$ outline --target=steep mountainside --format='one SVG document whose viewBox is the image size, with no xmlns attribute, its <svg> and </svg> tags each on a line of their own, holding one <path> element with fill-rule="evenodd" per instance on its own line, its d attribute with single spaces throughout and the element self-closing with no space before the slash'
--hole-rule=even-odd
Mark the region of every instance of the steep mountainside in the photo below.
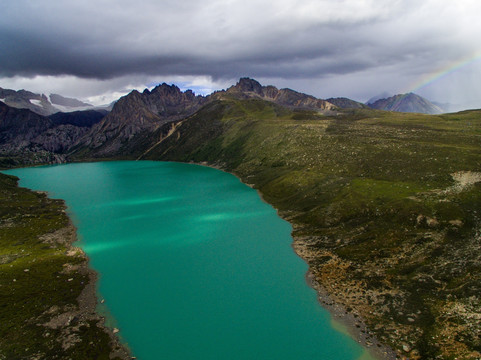
<svg viewBox="0 0 481 360">
<path fill-rule="evenodd" d="M 105 110 L 86 110 L 84 111 L 78 111 L 65 113 L 61 112 L 56 113 L 49 116 L 48 117 L 54 124 L 59 125 L 68 125 L 68 124 L 80 127 L 89 127 L 89 128 L 98 123 L 109 113 Z"/>
<path fill-rule="evenodd" d="M 54 126 L 51 120 L 26 109 L 18 109 L 10 107 L 0 101 L 0 146 L 8 145 L 13 149 L 19 149 L 36 137 L 40 133 Z"/>
<path fill-rule="evenodd" d="M 62 153 L 90 130 L 91 124 L 95 117 L 103 117 L 102 113 L 97 112 L 84 114 L 80 112 L 74 115 L 61 113 L 53 115 L 53 119 L 45 117 L 26 109 L 19 109 L 10 107 L 0 101 L 0 166 L 10 167 L 10 166 L 41 163 L 52 163 L 65 162 L 65 157 Z"/>
<path fill-rule="evenodd" d="M 175 85 L 170 86 L 164 83 L 158 86 L 151 91 L 146 90 L 142 93 L 134 91 L 118 100 L 109 114 L 99 123 L 93 126 L 92 130 L 76 144 L 76 149 L 80 149 L 82 156 L 98 157 L 119 156 L 132 156 L 143 150 L 151 141 L 151 134 L 163 124 L 187 117 L 200 108 L 208 100 L 201 96 L 197 96 L 190 90 L 183 92 Z"/>
<path fill-rule="evenodd" d="M 146 159 L 203 162 L 228 170 L 259 190 L 267 201 L 279 209 L 281 215 L 293 224 L 294 248 L 308 262 L 315 284 L 330 294 L 323 304 L 342 304 L 358 327 L 363 318 L 371 332 L 362 334 L 370 345 L 372 333 L 382 342 L 393 347 L 401 357 L 424 359 L 446 359 L 451 358 L 476 359 L 481 356 L 481 272 L 480 229 L 481 219 L 481 156 L 479 141 L 481 111 L 438 116 L 382 112 L 365 109 L 325 116 L 312 112 L 295 112 L 259 99 L 227 99 L 210 103 L 188 119 L 169 125 L 171 132 L 141 157 Z"/>
<path fill-rule="evenodd" d="M 368 106 L 374 109 L 378 109 L 383 110 L 401 112 L 417 113 L 434 114 L 439 114 L 445 112 L 439 106 L 435 105 L 428 100 L 418 95 L 411 93 L 406 94 L 397 95 L 384 99 L 380 99 L 372 103 L 368 104 Z"/>
</svg>

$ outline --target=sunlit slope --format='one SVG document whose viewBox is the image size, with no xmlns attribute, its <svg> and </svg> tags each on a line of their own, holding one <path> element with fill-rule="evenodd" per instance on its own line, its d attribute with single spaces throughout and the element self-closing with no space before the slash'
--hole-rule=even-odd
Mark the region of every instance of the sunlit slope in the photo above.
<svg viewBox="0 0 481 360">
<path fill-rule="evenodd" d="M 425 358 L 459 356 L 476 358 L 481 350 L 480 300 L 481 288 L 481 218 L 481 111 L 471 111 L 437 116 L 386 112 L 366 109 L 340 112 L 336 115 L 328 116 L 302 111 L 295 112 L 260 100 L 226 100 L 211 103 L 190 118 L 170 127 L 155 145 L 143 154 L 145 159 L 205 162 L 231 171 L 260 190 L 266 200 L 278 208 L 281 215 L 294 223 L 295 248 L 309 263 L 311 270 L 337 301 L 345 304 L 347 309 L 362 316 L 382 341 L 407 355 Z"/>
</svg>

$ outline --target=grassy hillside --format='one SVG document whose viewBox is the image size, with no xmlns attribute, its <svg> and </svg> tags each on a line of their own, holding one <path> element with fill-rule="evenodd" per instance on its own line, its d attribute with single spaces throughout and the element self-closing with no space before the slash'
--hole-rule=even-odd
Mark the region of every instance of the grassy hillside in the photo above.
<svg viewBox="0 0 481 360">
<path fill-rule="evenodd" d="M 365 109 L 343 111 L 334 116 L 325 116 L 312 112 L 294 112 L 260 100 L 230 100 L 212 102 L 191 118 L 180 123 L 143 155 L 147 159 L 204 162 L 221 167 L 236 174 L 245 182 L 260 190 L 265 199 L 279 209 L 281 215 L 294 224 L 295 250 L 307 260 L 316 279 L 329 291 L 333 298 L 356 316 L 361 316 L 382 342 L 411 358 L 479 358 L 481 353 L 481 110 L 436 116 L 385 112 Z"/>
<path fill-rule="evenodd" d="M 91 276 L 86 267 L 86 259 L 83 253 L 70 246 L 75 237 L 75 229 L 70 224 L 62 201 L 48 199 L 45 194 L 34 192 L 16 186 L 17 179 L 0 173 L 0 299 L 0 359 L 108 359 L 113 347 L 110 336 L 98 324 L 100 319 L 95 313 L 95 285 Z"/>
</svg>

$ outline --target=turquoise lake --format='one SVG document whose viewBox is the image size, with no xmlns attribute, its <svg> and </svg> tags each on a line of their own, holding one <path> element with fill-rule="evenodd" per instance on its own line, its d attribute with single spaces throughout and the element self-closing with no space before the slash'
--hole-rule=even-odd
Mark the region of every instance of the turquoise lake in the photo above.
<svg viewBox="0 0 481 360">
<path fill-rule="evenodd" d="M 118 161 L 114 162 L 82 163 L 10 170 L 3 172 L 19 176 L 21 186 L 49 192 L 51 197 L 65 199 L 70 215 L 78 229 L 79 244 L 90 258 L 90 266 L 99 273 L 98 292 L 99 299 L 104 299 L 114 326 L 119 328 L 121 337 L 139 360 L 182 359 L 359 359 L 366 351 L 352 339 L 332 327 L 330 314 L 318 304 L 315 291 L 306 284 L 305 277 L 307 266 L 292 250 L 291 225 L 278 217 L 275 209 L 263 202 L 256 191 L 243 184 L 233 175 L 210 168 L 189 164 L 142 161 Z"/>
</svg>

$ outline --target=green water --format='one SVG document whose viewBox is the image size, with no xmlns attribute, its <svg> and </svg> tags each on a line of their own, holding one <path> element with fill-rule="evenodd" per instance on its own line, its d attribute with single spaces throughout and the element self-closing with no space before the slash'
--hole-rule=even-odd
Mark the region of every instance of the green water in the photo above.
<svg viewBox="0 0 481 360">
<path fill-rule="evenodd" d="M 328 312 L 318 305 L 315 292 L 305 283 L 306 264 L 291 250 L 290 224 L 278 217 L 274 209 L 262 201 L 256 191 L 244 185 L 235 176 L 213 169 L 189 164 L 126 161 L 73 164 L 4 171 L 20 177 L 20 186 L 49 192 L 52 197 L 66 199 L 70 214 L 78 228 L 79 244 L 91 259 L 91 266 L 100 274 L 98 290 L 123 338 L 139 360 L 176 359 L 356 359 L 363 355 L 363 348 L 349 337 L 333 329 Z"/>
</svg>

